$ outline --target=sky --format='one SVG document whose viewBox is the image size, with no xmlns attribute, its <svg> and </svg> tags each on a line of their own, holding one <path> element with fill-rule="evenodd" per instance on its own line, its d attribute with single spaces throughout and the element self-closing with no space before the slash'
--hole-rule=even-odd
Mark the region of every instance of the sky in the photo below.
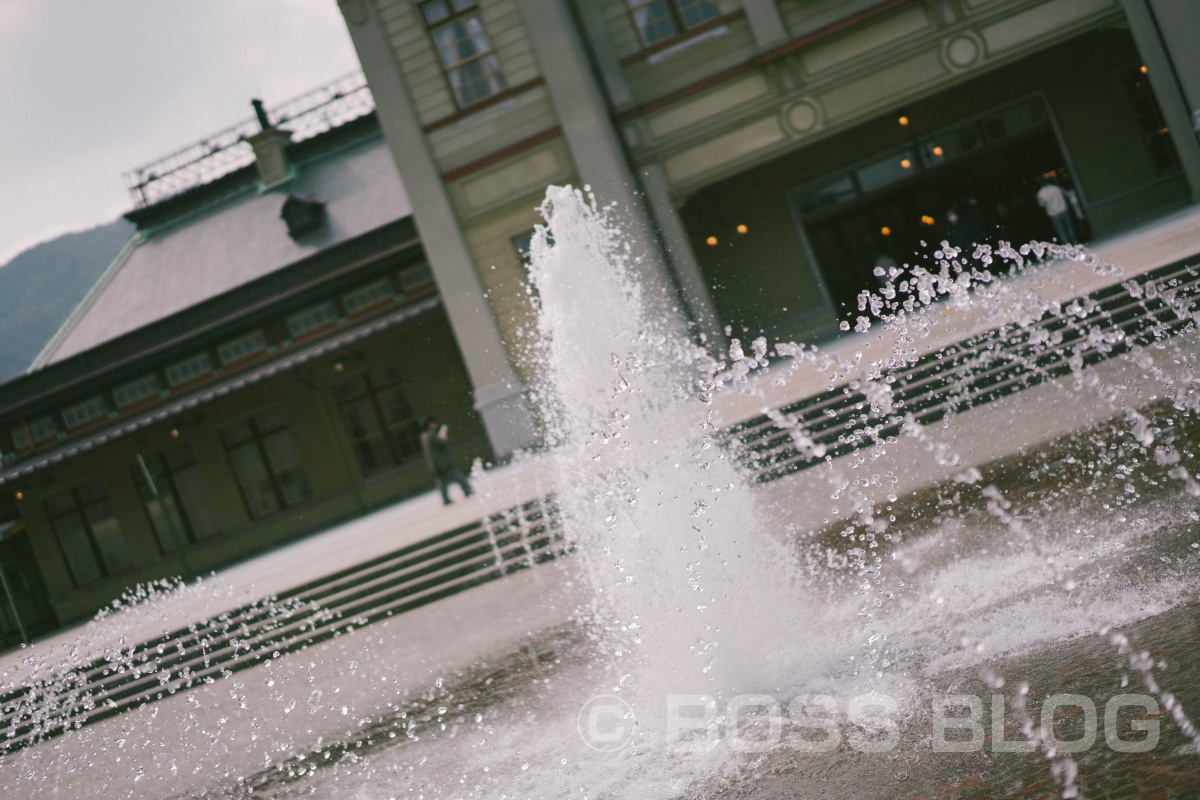
<svg viewBox="0 0 1200 800">
<path fill-rule="evenodd" d="M 262 98 L 269 109 L 360 68 L 335 0 L 0 0 L 0 265 L 28 247 L 61 234 L 111 222 L 133 206 L 122 174 L 253 115 L 250 99 Z"/>
</svg>

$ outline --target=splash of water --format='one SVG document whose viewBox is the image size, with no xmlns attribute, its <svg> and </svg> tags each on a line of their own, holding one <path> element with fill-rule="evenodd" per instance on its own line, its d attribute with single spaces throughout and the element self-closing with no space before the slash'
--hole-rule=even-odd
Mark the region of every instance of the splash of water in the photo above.
<svg viewBox="0 0 1200 800">
<path fill-rule="evenodd" d="M 1176 530 L 1182 513 L 1195 523 L 1193 450 L 1178 423 L 1200 410 L 1195 351 L 1167 345 L 1167 336 L 1200 321 L 1192 295 L 1170 281 L 1141 278 L 1122 283 L 1134 306 L 1154 302 L 1150 332 L 1130 340 L 1093 301 L 1037 293 L 1042 258 L 1074 263 L 1111 279 L 1114 270 L 1080 249 L 1041 245 L 981 247 L 968 256 L 943 243 L 929 266 L 893 271 L 879 292 L 864 293 L 849 348 L 733 341 L 721 362 L 690 342 L 676 311 L 641 288 L 638 274 L 650 269 L 622 238 L 613 217 L 584 193 L 555 187 L 542 207 L 548 224 L 534 238 L 532 268 L 540 314 L 533 357 L 555 498 L 576 554 L 564 564 L 564 582 L 582 604 L 575 620 L 600 655 L 599 664 L 567 664 L 554 670 L 507 664 L 477 680 L 480 695 L 466 699 L 440 678 L 416 702 L 374 719 L 364 708 L 392 697 L 384 628 L 360 627 L 304 664 L 268 649 L 271 664 L 243 674 L 266 679 L 257 692 L 216 671 L 204 689 L 183 684 L 177 700 L 204 697 L 214 709 L 159 724 L 216 731 L 211 744 L 267 753 L 253 796 L 343 794 L 347 783 L 363 798 L 392 797 L 400 786 L 428 797 L 707 796 L 734 782 L 754 786 L 758 763 L 720 742 L 698 758 L 680 758 L 664 725 L 667 696 L 705 696 L 722 709 L 732 696 L 761 693 L 785 700 L 801 692 L 855 693 L 860 686 L 920 694 L 957 669 L 993 692 L 1007 688 L 1022 731 L 1047 757 L 1065 796 L 1078 790 L 1078 764 L 1052 747 L 1025 704 L 1029 683 L 995 666 L 997 660 L 1094 630 L 1196 744 L 1200 739 L 1155 655 L 1134 646 L 1119 627 L 1196 597 L 1197 543 Z M 1079 440 L 1008 479 L 985 463 L 966 464 L 971 445 L 948 419 L 977 400 L 974 377 L 1018 374 L 1061 377 L 1046 396 L 1073 410 L 1094 407 Z M 812 506 L 796 494 L 799 480 L 758 486 L 716 412 L 733 394 L 743 414 L 763 413 L 786 462 L 812 467 Z M 598 753 L 579 740 L 577 713 L 597 693 L 617 696 L 638 724 L 627 747 Z M 99 724 L 49 743 L 72 770 L 101 761 L 115 787 L 131 759 L 123 739 L 105 750 Z M 822 417 L 768 398 L 769 388 L 803 380 L 836 394 L 849 415 L 831 432 Z M 876 775 L 859 776 L 856 758 L 830 754 L 831 762 L 803 765 L 789 781 L 829 768 L 849 795 L 887 797 Z M 940 486 L 918 525 L 900 515 L 904 472 L 922 465 Z M 955 377 L 933 393 L 937 420 L 910 405 L 930 353 Z M 44 744 L 17 754 L 31 765 L 22 785 L 41 787 L 59 765 Z M 358 740 L 323 741 L 312 729 L 322 713 L 359 724 Z M 50 661 L 30 665 L 38 687 L 61 692 L 78 658 L 63 669 Z M 109 666 L 135 672 L 156 659 L 115 638 Z M 110 721 L 128 727 L 131 746 L 159 758 L 152 721 Z M 192 770 L 216 769 L 229 754 L 200 748 L 179 755 Z M 205 796 L 248 797 L 241 775 L 228 771 Z M 30 693 L 30 716 L 61 728 L 62 716 Z M 1048 474 L 1053 488 L 1030 501 L 1020 495 Z M 959 341 L 990 326 L 999 333 L 968 348 Z M 217 693 L 237 694 L 228 728 Z M 290 618 L 299 608 L 268 602 L 267 614 Z M 1101 355 L 1127 372 L 1090 370 Z M 372 756 L 360 744 L 395 736 Z M 466 617 L 487 620 L 486 600 Z M 217 633 L 242 635 L 218 617 Z M 280 690 L 302 685 L 300 702 Z M 767 754 L 783 762 L 786 743 Z M 536 569 L 534 589 L 551 568 Z M 117 629 L 123 614 L 102 621 Z"/>
<path fill-rule="evenodd" d="M 786 550 L 762 522 L 749 487 L 715 437 L 717 428 L 700 396 L 726 368 L 686 339 L 671 310 L 647 304 L 634 274 L 641 266 L 595 200 L 572 188 L 551 187 L 541 210 L 547 222 L 533 237 L 531 274 L 539 299 L 541 406 L 550 409 L 546 430 L 554 449 L 555 478 L 566 527 L 577 542 L 593 601 L 587 615 L 617 676 L 615 689 L 628 695 L 635 708 L 664 707 L 667 695 L 688 693 L 718 696 L 779 689 L 786 664 L 794 668 L 805 598 Z"/>
</svg>

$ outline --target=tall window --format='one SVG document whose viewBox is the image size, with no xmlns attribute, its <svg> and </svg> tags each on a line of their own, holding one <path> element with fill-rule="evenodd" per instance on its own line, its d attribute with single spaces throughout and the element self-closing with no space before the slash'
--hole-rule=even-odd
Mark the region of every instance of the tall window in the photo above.
<svg viewBox="0 0 1200 800">
<path fill-rule="evenodd" d="M 430 31 L 460 108 L 464 108 L 505 89 L 506 85 L 496 56 L 481 21 L 477 0 L 429 0 L 421 4 L 422 13 Z"/>
<path fill-rule="evenodd" d="M 419 425 L 412 406 L 404 390 L 399 370 L 394 367 L 384 367 L 363 373 L 334 387 L 334 392 L 339 404 L 343 420 L 350 434 L 358 461 L 364 475 L 376 474 L 420 456 Z"/>
<path fill-rule="evenodd" d="M 99 579 L 131 564 L 132 560 L 108 498 L 102 481 L 93 481 L 51 496 L 45 500 L 46 509 L 76 586 L 80 586 Z"/>
<path fill-rule="evenodd" d="M 644 44 L 648 46 L 670 38 L 718 16 L 717 4 L 712 0 L 628 0 L 630 8 Z"/>
<path fill-rule="evenodd" d="M 196 541 L 220 533 L 220 525 L 216 510 L 209 497 L 191 447 L 186 445 L 162 454 L 144 458 L 146 468 L 162 500 L 161 504 L 140 466 L 135 463 L 132 468 L 133 475 L 162 548 L 165 553 L 177 547 L 171 531 L 170 524 L 184 541 Z M 163 513 L 164 506 L 170 521 Z"/>
<path fill-rule="evenodd" d="M 1179 165 L 1179 156 L 1171 139 L 1169 129 L 1150 84 L 1147 67 L 1142 66 L 1128 68 L 1120 75 L 1126 93 L 1132 105 L 1150 155 L 1156 169 L 1160 173 L 1168 171 Z"/>
<path fill-rule="evenodd" d="M 293 440 L 286 426 L 286 419 L 282 408 L 275 408 L 221 429 L 221 437 L 239 482 L 251 518 L 256 519 L 271 515 L 281 509 L 302 502 L 313 494 L 305 469 L 299 459 Z"/>
</svg>

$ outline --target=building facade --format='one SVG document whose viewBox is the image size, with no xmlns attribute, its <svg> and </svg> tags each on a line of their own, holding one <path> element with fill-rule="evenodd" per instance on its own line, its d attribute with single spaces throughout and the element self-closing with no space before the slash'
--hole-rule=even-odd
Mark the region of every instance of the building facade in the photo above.
<svg viewBox="0 0 1200 800">
<path fill-rule="evenodd" d="M 492 377 L 466 353 L 476 349 L 499 370 L 510 366 L 493 344 L 498 336 L 514 354 L 529 311 L 520 252 L 547 184 L 590 185 L 601 202 L 619 203 L 629 235 L 647 255 L 645 279 L 676 292 L 690 320 L 719 341 L 724 329 L 782 340 L 833 336 L 881 263 L 918 261 L 938 241 L 1050 239 L 1055 232 L 1035 199 L 1038 178 L 1052 179 L 1075 192 L 1082 238 L 1096 237 L 1200 198 L 1200 153 L 1192 119 L 1200 104 L 1200 64 L 1187 32 L 1200 30 L 1200 5 L 1180 0 L 338 0 L 378 106 L 381 124 L 413 202 L 438 285 L 461 287 L 464 310 L 448 309 L 487 417 Z M 512 368 L 526 380 L 531 367 L 509 357 Z"/>
<path fill-rule="evenodd" d="M 493 459 L 537 442 L 536 415 L 525 390 L 538 368 L 523 359 L 522 332 L 530 329 L 533 311 L 523 258 L 548 184 L 589 186 L 601 203 L 615 202 L 649 290 L 669 299 L 710 342 L 748 333 L 776 340 L 832 338 L 880 264 L 919 261 L 936 242 L 1050 239 L 1054 230 L 1034 199 L 1039 178 L 1074 190 L 1083 238 L 1102 236 L 1200 198 L 1200 153 L 1192 118 L 1200 103 L 1200 61 L 1189 34 L 1200 29 L 1200 5 L 1179 0 L 338 0 L 371 90 L 357 77 L 232 127 L 130 174 L 138 232 L 25 377 L 0 385 L 0 635 L 5 643 L 90 615 L 137 583 L 206 571 L 430 487 L 416 444 L 417 419 L 432 412 L 452 427 L 460 459 Z"/>
<path fill-rule="evenodd" d="M 471 398 L 469 377 L 411 217 L 411 208 L 359 79 L 327 94 L 360 99 L 351 116 L 297 141 L 263 111 L 233 136 L 208 138 L 197 150 L 174 154 L 133 175 L 136 234 L 24 377 L 0 385 L 0 564 L 7 594 L 0 598 L 0 634 L 5 644 L 87 617 L 136 585 L 175 575 L 195 576 L 431 487 L 420 446 L 418 419 L 434 413 L 452 429 L 455 454 L 463 463 L 495 457 Z"/>
</svg>

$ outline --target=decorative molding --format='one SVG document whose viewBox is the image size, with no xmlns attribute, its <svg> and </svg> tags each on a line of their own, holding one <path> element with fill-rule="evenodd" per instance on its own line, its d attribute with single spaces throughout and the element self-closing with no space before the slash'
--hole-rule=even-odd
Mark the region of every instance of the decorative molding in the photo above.
<svg viewBox="0 0 1200 800">
<path fill-rule="evenodd" d="M 833 22 L 791 41 L 760 54 L 746 61 L 721 71 L 681 88 L 618 112 L 615 116 L 616 122 L 624 122 L 666 107 L 692 95 L 756 68 L 775 61 L 798 50 L 834 36 L 862 23 L 914 2 L 917 0 L 886 0 L 878 4 Z"/>
<path fill-rule="evenodd" d="M 983 60 L 986 56 L 986 46 L 982 38 L 973 31 L 963 31 L 943 41 L 941 53 L 943 62 L 951 71 L 958 71 L 969 68 Z"/>
<path fill-rule="evenodd" d="M 785 130 L 794 135 L 805 135 L 820 129 L 823 124 L 824 118 L 823 110 L 818 101 L 809 95 L 786 104 L 781 109 L 781 123 Z"/>
<path fill-rule="evenodd" d="M 558 125 L 543 131 L 448 172 L 442 174 L 442 178 L 445 183 L 451 183 L 525 151 L 550 140 L 563 135 L 562 128 Z"/>
<path fill-rule="evenodd" d="M 518 96 L 544 83 L 544 79 L 539 76 L 493 95 L 453 114 L 441 118 L 424 126 L 422 130 L 427 134 L 448 126 L 464 119 L 483 110 Z"/>
<path fill-rule="evenodd" d="M 621 58 L 619 64 L 624 67 L 643 60 L 653 55 L 665 51 L 708 33 L 745 16 L 745 12 L 740 9 L 728 14 L 711 19 L 684 32 L 675 36 L 644 48 L 636 53 Z"/>
</svg>

